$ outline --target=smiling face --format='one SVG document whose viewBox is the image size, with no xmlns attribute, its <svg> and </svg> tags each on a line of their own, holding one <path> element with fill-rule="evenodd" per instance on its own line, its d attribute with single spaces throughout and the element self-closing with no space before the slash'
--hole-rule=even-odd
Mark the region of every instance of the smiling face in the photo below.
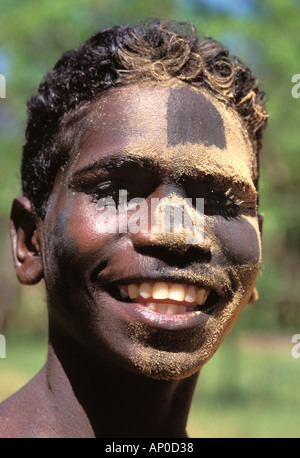
<svg viewBox="0 0 300 458">
<path fill-rule="evenodd" d="M 261 261 L 261 251 L 256 209 L 257 196 L 254 181 L 256 177 L 256 161 L 250 143 L 237 114 L 206 92 L 176 83 L 166 86 L 147 83 L 143 86 L 132 85 L 111 90 L 94 103 L 86 119 L 80 124 L 67 166 L 58 173 L 49 202 L 42 233 L 42 252 L 49 307 L 50 329 L 58 331 L 84 347 L 98 360 L 102 358 L 134 372 L 154 378 L 171 379 L 186 377 L 199 370 L 214 353 L 246 305 L 253 290 Z M 130 199 L 134 197 L 143 198 L 150 210 L 153 199 L 176 198 L 204 199 L 204 238 L 190 245 L 184 234 L 152 232 L 145 223 L 139 232 L 128 231 L 128 222 L 136 210 L 125 211 L 120 206 L 110 218 L 96 207 L 100 198 L 116 199 L 120 190 L 126 190 Z M 105 225 L 116 230 L 99 231 Z"/>
</svg>

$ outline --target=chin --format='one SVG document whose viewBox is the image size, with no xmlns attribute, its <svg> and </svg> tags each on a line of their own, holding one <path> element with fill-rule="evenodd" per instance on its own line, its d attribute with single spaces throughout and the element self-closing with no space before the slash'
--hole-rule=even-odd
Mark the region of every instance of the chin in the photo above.
<svg viewBox="0 0 300 458">
<path fill-rule="evenodd" d="M 159 380 L 164 380 L 166 381 L 182 379 L 189 377 L 198 372 L 201 368 L 203 364 L 202 364 L 186 361 L 191 358 L 186 355 L 174 355 L 167 352 L 159 352 L 159 355 L 149 358 L 136 358 L 131 362 L 134 364 L 135 370 L 141 375 L 148 378 Z"/>
<path fill-rule="evenodd" d="M 212 355 L 206 353 L 203 355 L 201 351 L 199 353 L 173 352 L 162 350 L 158 350 L 151 348 L 138 348 L 138 346 L 131 352 L 130 361 L 130 371 L 138 375 L 152 379 L 169 381 L 170 380 L 177 380 L 187 378 L 199 372 L 205 363 L 209 360 Z"/>
</svg>

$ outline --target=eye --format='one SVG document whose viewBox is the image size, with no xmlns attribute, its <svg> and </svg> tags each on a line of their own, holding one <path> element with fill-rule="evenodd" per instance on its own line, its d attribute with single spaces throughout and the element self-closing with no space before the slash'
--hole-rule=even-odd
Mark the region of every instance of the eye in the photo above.
<svg viewBox="0 0 300 458">
<path fill-rule="evenodd" d="M 103 200 L 103 205 L 109 205 L 112 199 L 116 207 L 123 204 L 128 202 L 134 197 L 133 193 L 132 193 L 119 183 L 109 182 L 105 182 L 98 186 L 93 189 L 92 194 L 93 198 L 93 202 L 99 203 L 100 200 Z"/>
<path fill-rule="evenodd" d="M 239 199 L 234 196 L 229 196 L 225 193 L 221 191 L 217 191 L 211 190 L 209 194 L 205 196 L 204 201 L 204 213 L 208 215 L 220 215 L 226 218 L 233 218 L 239 216 L 242 212 L 243 208 L 242 203 Z"/>
</svg>

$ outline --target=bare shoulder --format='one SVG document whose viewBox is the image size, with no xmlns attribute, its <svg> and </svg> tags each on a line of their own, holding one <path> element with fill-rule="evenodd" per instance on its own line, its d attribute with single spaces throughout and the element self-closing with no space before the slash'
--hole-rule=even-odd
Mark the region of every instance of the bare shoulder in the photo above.
<svg viewBox="0 0 300 458">
<path fill-rule="evenodd" d="M 22 389 L 16 393 L 0 404 L 0 438 L 13 438 L 26 437 L 21 434 L 22 428 L 22 423 L 20 420 L 20 415 L 23 409 L 20 403 L 22 401 L 22 397 L 21 392 L 24 390 Z"/>
<path fill-rule="evenodd" d="M 45 404 L 43 401 L 43 392 L 41 380 L 43 376 L 41 370 L 31 381 L 18 391 L 0 404 L 0 438 L 33 438 L 44 437 L 44 431 L 47 418 Z"/>
</svg>

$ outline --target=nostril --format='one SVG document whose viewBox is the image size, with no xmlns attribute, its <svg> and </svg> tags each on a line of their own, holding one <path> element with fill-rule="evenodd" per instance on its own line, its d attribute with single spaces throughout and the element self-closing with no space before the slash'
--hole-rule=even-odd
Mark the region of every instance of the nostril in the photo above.
<svg viewBox="0 0 300 458">
<path fill-rule="evenodd" d="M 209 240 L 205 241 L 202 247 L 193 245 L 182 244 L 170 239 L 167 241 L 166 239 L 162 240 L 162 237 L 159 241 L 156 237 L 155 243 L 149 244 L 141 244 L 135 245 L 135 250 L 140 254 L 157 259 L 158 260 L 163 261 L 164 265 L 175 266 L 179 268 L 182 268 L 192 264 L 192 263 L 207 262 L 211 261 L 211 252 Z"/>
<path fill-rule="evenodd" d="M 194 262 L 200 262 L 198 261 L 205 262 L 209 262 L 211 259 L 212 253 L 211 255 L 210 243 L 208 240 L 207 243 L 203 244 L 203 246 L 199 247 L 194 246 L 190 246 L 185 254 L 185 261 L 189 264 L 193 263 Z"/>
<path fill-rule="evenodd" d="M 192 234 L 188 231 L 173 232 L 153 232 L 147 230 L 145 231 L 141 230 L 131 235 L 132 242 L 136 250 L 141 252 L 145 247 L 148 252 L 154 251 L 154 248 L 158 248 L 163 252 L 167 252 L 172 253 L 177 256 L 183 256 L 188 252 L 195 252 L 195 258 L 203 257 L 204 253 L 206 258 L 211 257 L 211 242 L 208 237 L 201 233 Z"/>
<path fill-rule="evenodd" d="M 203 252 L 204 253 L 211 253 L 211 243 L 209 239 L 207 238 L 202 238 L 198 241 L 197 241 L 194 243 L 189 244 L 189 249 Z"/>
</svg>

